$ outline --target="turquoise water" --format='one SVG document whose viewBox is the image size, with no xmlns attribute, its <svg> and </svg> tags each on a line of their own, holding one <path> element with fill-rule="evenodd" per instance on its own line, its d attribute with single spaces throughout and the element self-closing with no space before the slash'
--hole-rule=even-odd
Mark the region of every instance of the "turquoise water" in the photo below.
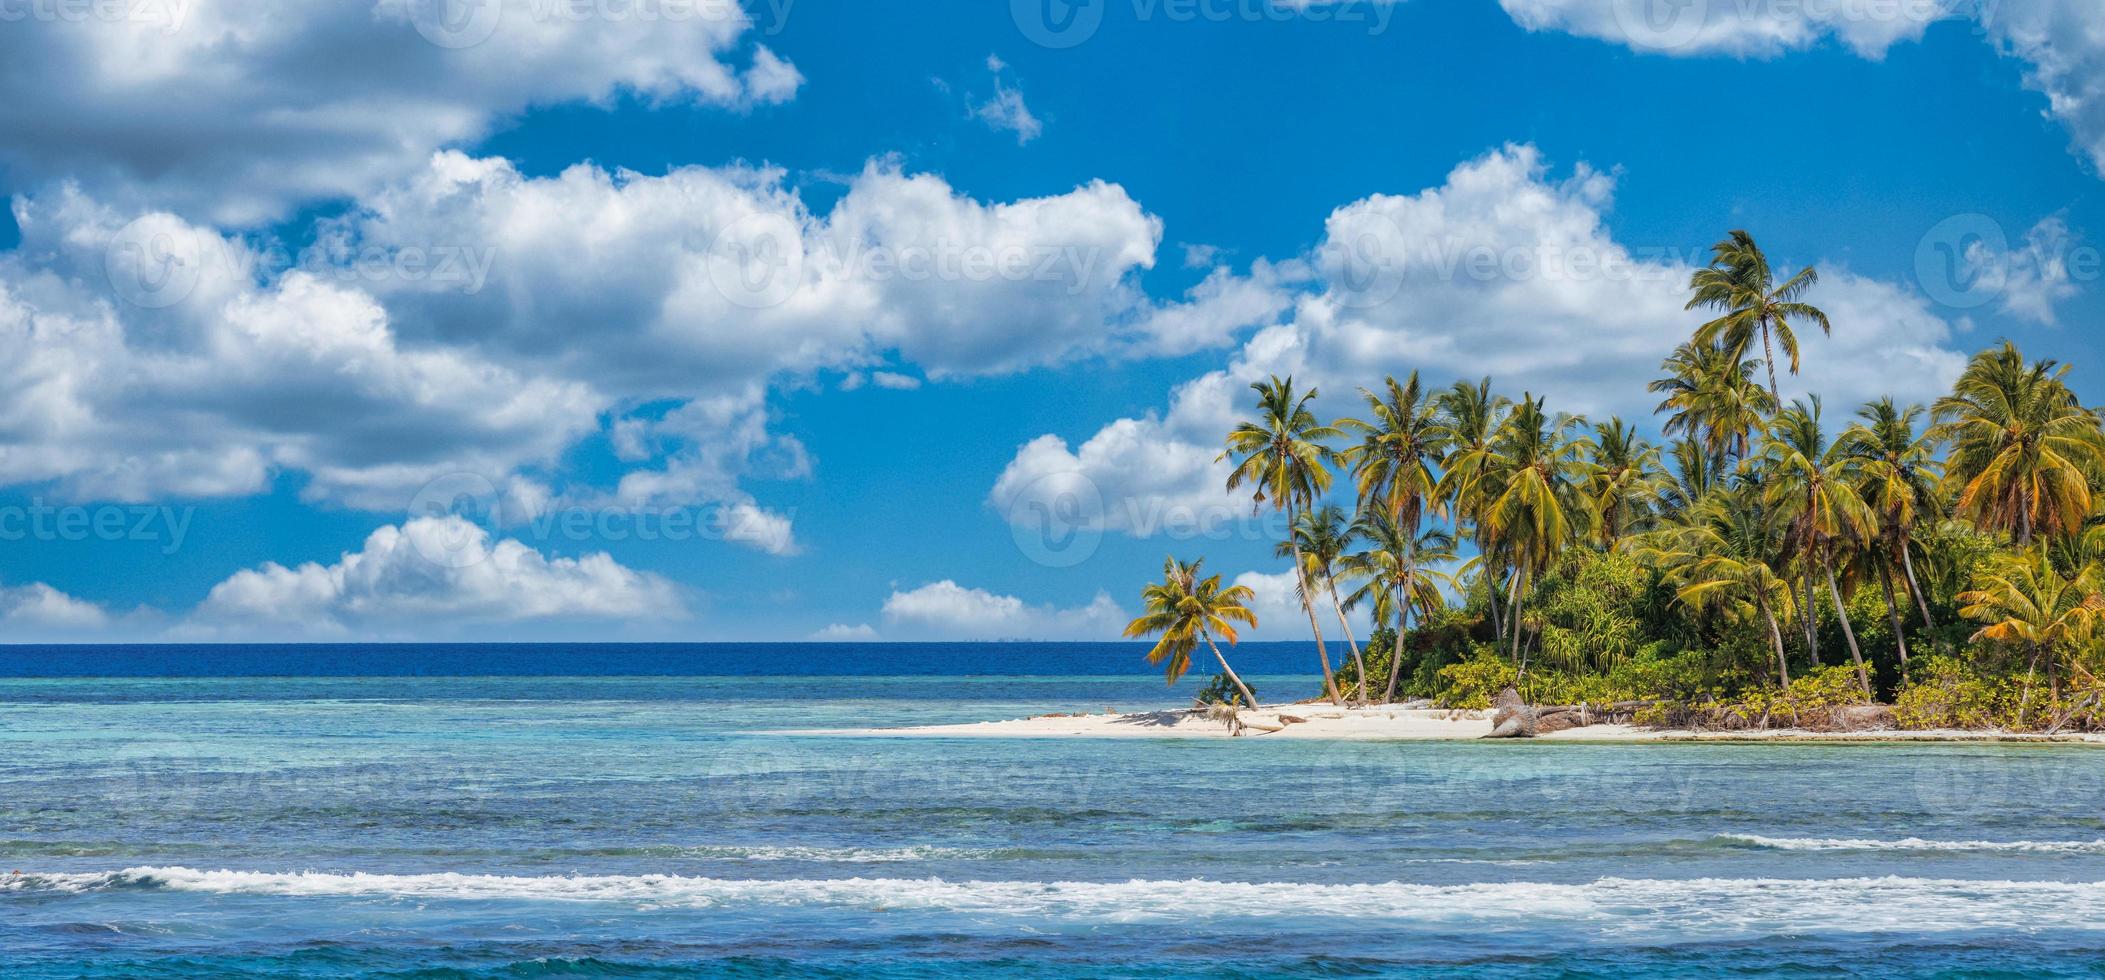
<svg viewBox="0 0 2105 980">
<path fill-rule="evenodd" d="M 0 972 L 8 976 L 804 976 L 903 977 L 1569 975 L 2098 975 L 2105 954 L 2105 754 L 2069 747 L 1380 743 L 886 739 L 782 734 L 782 730 L 994 719 L 1052 710 L 1153 707 L 1187 698 L 1143 675 L 1085 677 L 636 677 L 0 679 Z M 1260 688 L 1298 694 L 1309 678 L 1263 677 Z"/>
</svg>

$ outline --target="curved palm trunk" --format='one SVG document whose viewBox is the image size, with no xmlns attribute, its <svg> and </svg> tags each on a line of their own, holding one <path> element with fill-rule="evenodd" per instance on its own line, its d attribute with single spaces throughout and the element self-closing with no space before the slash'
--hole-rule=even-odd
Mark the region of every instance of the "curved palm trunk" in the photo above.
<svg viewBox="0 0 2105 980">
<path fill-rule="evenodd" d="M 1357 672 L 1358 680 L 1357 700 L 1364 705 L 1367 699 L 1367 675 L 1363 657 L 1350 628 L 1348 619 L 1337 592 L 1334 577 L 1326 575 L 1326 587 L 1334 609 L 1340 623 L 1341 630 L 1347 640 L 1351 656 Z"/>
<path fill-rule="evenodd" d="M 2021 698 L 2020 707 L 2016 722 L 2018 728 L 2022 729 L 2024 726 L 2040 656 L 2040 647 L 2035 641 L 2031 646 L 2031 655 Z"/>
<path fill-rule="evenodd" d="M 1908 586 L 1917 603 L 1926 629 L 1935 629 L 1925 595 L 1919 585 L 1912 562 L 1910 541 L 1904 536 L 1901 540 L 1901 553 Z"/>
<path fill-rule="evenodd" d="M 1342 704 L 1342 699 L 1330 667 L 1321 629 L 1314 609 L 1302 551 L 1299 547 L 1297 538 L 1290 538 L 1300 600 L 1309 621 L 1317 647 L 1326 696 L 1335 704 Z"/>
<path fill-rule="evenodd" d="M 1757 603 L 1766 623 L 1770 634 L 1780 673 L 1781 687 L 1788 689 L 1790 681 L 1784 644 L 1779 625 L 1765 598 L 1758 595 Z"/>
<path fill-rule="evenodd" d="M 1801 619 L 1807 642 L 1810 661 L 1810 669 L 1817 670 L 1820 665 L 1817 636 L 1817 605 L 1815 600 L 1814 573 L 1812 550 L 1809 545 L 1801 557 L 1803 570 L 1802 581 L 1803 585 Z"/>
<path fill-rule="evenodd" d="M 1889 614 L 1889 623 L 1893 633 L 1903 677 L 1905 677 L 1909 663 L 1909 656 L 1904 635 L 1904 628 L 1901 615 L 1895 599 L 1890 564 L 1879 560 L 1878 565 L 1883 595 Z"/>
<path fill-rule="evenodd" d="M 1832 601 L 1845 635 L 1862 690 L 1868 701 L 1873 695 L 1866 666 L 1840 593 L 1832 562 L 1832 548 L 1823 551 L 1822 557 Z"/>
<path fill-rule="evenodd" d="M 1252 692 L 1228 663 L 1208 631 L 1202 629 L 1200 633 L 1217 659 L 1223 671 L 1240 693 L 1249 707 L 1254 709 L 1259 705 Z"/>
<path fill-rule="evenodd" d="M 1400 670 L 1404 649 L 1405 634 L 1407 630 L 1409 608 L 1406 601 L 1410 591 L 1411 571 L 1407 570 L 1401 581 L 1397 604 L 1398 621 L 1392 648 L 1392 661 L 1384 697 L 1383 704 L 1393 703 L 1400 675 Z"/>
</svg>

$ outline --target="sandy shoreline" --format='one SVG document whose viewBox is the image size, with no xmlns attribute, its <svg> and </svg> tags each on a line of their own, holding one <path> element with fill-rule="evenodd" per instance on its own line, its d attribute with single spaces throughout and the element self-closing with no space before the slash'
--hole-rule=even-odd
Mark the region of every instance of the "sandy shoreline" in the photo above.
<svg viewBox="0 0 2105 980">
<path fill-rule="evenodd" d="M 1387 707 L 1343 708 L 1328 705 L 1294 704 L 1244 712 L 1245 736 L 1281 739 L 1434 741 L 1481 739 L 1493 730 L 1489 711 Z M 1187 709 L 1132 713 L 1108 712 L 1059 714 L 972 723 L 887 728 L 807 730 L 785 734 L 873 737 L 1012 738 L 1227 738 L 1232 736 L 1226 723 Z M 1786 729 L 1759 731 L 1709 731 L 1653 729 L 1621 724 L 1596 724 L 1539 736 L 1535 741 L 1598 742 L 1751 741 L 1888 742 L 2042 742 L 2105 745 L 2105 737 L 2093 735 L 2057 735 L 1951 730 L 1902 731 L 1893 730 L 1841 733 Z"/>
</svg>

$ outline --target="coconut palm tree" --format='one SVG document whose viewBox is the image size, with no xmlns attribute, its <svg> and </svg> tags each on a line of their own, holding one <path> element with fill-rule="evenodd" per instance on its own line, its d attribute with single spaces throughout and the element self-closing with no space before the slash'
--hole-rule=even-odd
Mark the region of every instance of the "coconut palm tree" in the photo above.
<svg viewBox="0 0 2105 980">
<path fill-rule="evenodd" d="M 1700 345 L 1719 345 L 1743 359 L 1757 335 L 1762 342 L 1772 402 L 1781 403 L 1776 377 L 1774 347 L 1780 344 L 1789 358 L 1789 370 L 1794 376 L 1800 371 L 1800 350 L 1791 321 L 1816 324 L 1824 334 L 1832 332 L 1829 318 L 1823 311 L 1802 301 L 1805 295 L 1818 281 L 1818 273 L 1808 266 L 1778 285 L 1764 253 L 1746 231 L 1735 230 L 1714 246 L 1712 264 L 1693 273 L 1690 286 L 1693 294 L 1686 309 L 1707 307 L 1721 314 L 1698 328 L 1693 339 Z"/>
<path fill-rule="evenodd" d="M 1302 513 L 1291 530 L 1295 540 L 1276 544 L 1275 555 L 1289 558 L 1298 544 L 1302 561 L 1307 565 L 1301 579 L 1325 591 L 1335 612 L 1360 680 L 1357 700 L 1364 703 L 1367 699 L 1365 662 L 1354 637 L 1336 585 L 1337 563 L 1347 547 L 1351 533 L 1350 519 L 1342 508 L 1334 504 L 1325 505 Z"/>
<path fill-rule="evenodd" d="M 1662 505 L 1666 477 L 1660 466 L 1659 452 L 1617 416 L 1595 425 L 1585 464 L 1584 491 L 1598 517 L 1597 544 L 1611 549 L 1625 536 L 1648 526 Z"/>
<path fill-rule="evenodd" d="M 1740 620 L 1758 615 L 1766 629 L 1776 661 L 1780 686 L 1789 688 L 1790 678 L 1779 618 L 1789 618 L 1794 600 L 1788 581 L 1774 561 L 1779 545 L 1777 528 L 1751 487 L 1706 493 L 1694 506 L 1676 515 L 1675 520 L 1639 538 L 1636 551 L 1642 560 L 1662 570 L 1676 589 L 1676 600 L 1687 606 L 1721 612 L 1729 619 Z"/>
<path fill-rule="evenodd" d="M 1518 664 L 1522 630 L 1520 615 L 1527 587 L 1567 546 L 1592 528 L 1595 517 L 1581 489 L 1584 442 L 1570 437 L 1584 419 L 1561 414 L 1553 418 L 1544 411 L 1544 400 L 1525 393 L 1506 419 L 1492 447 L 1492 461 L 1484 483 L 1489 487 L 1479 521 L 1505 549 L 1513 568 L 1510 609 L 1511 657 Z"/>
<path fill-rule="evenodd" d="M 1365 547 L 1340 558 L 1341 575 L 1361 585 L 1345 600 L 1348 609 L 1371 603 L 1374 620 L 1381 623 L 1393 623 L 1395 635 L 1383 703 L 1393 702 L 1400 675 L 1405 638 L 1413 611 L 1421 618 L 1443 607 L 1445 600 L 1438 583 L 1447 579 L 1443 573 L 1421 566 L 1422 562 L 1444 563 L 1453 560 L 1455 542 L 1450 534 L 1437 529 L 1415 534 L 1379 508 L 1362 512 L 1353 526 L 1353 540 L 1365 542 Z"/>
<path fill-rule="evenodd" d="M 1227 678 L 1233 683 L 1248 706 L 1257 707 L 1255 697 L 1229 664 L 1214 640 L 1216 634 L 1234 645 L 1238 638 L 1235 623 L 1257 626 L 1257 616 L 1246 606 L 1255 596 L 1247 586 L 1222 587 L 1219 574 L 1200 579 L 1203 558 L 1184 565 L 1173 557 L 1166 559 L 1162 582 L 1149 584 L 1141 591 L 1145 613 L 1127 625 L 1123 635 L 1137 639 L 1158 634 L 1160 638 L 1147 655 L 1148 662 L 1163 665 L 1168 683 L 1172 685 L 1189 669 L 1192 652 L 1202 640 L 1215 656 Z"/>
<path fill-rule="evenodd" d="M 1865 550 L 1879 576 L 1901 664 L 1905 669 L 1909 655 L 1892 579 L 1895 567 L 1902 570 L 1909 593 L 1914 597 L 1926 629 L 1933 626 L 1928 604 L 1913 570 L 1912 541 L 1917 525 L 1937 511 L 1936 487 L 1940 466 L 1935 456 L 1936 440 L 1918 434 L 1918 423 L 1927 412 L 1919 404 L 1901 408 L 1889 397 L 1865 404 L 1858 413 L 1861 420 L 1848 428 L 1837 441 L 1837 450 L 1852 461 L 1858 493 L 1877 517 L 1876 535 L 1881 547 Z"/>
<path fill-rule="evenodd" d="M 1753 380 L 1752 372 L 1755 362 L 1724 346 L 1683 343 L 1660 366 L 1668 375 L 1650 383 L 1647 390 L 1665 395 L 1654 413 L 1670 413 L 1661 430 L 1667 435 L 1683 435 L 1700 440 L 1716 465 L 1722 467 L 1729 458 L 1744 458 L 1750 450 L 1750 435 L 1761 427 L 1763 419 L 1777 409 L 1775 397 Z"/>
<path fill-rule="evenodd" d="M 1668 513 L 1676 514 L 1690 510 L 1714 489 L 1723 485 L 1725 473 L 1719 463 L 1695 439 L 1683 438 L 1674 443 L 1670 452 L 1672 463 L 1671 477 L 1662 491 L 1662 498 Z"/>
<path fill-rule="evenodd" d="M 2006 340 L 2000 347 L 1977 353 L 1956 383 L 1952 394 L 1936 401 L 1930 436 L 1953 443 L 1946 464 L 1946 482 L 1956 494 L 1955 512 L 1979 528 L 2011 534 L 2020 547 L 2028 546 L 2037 532 L 2063 536 L 2078 531 L 2092 509 L 2092 482 L 2105 474 L 2105 436 L 2096 413 L 2080 405 L 2064 381 L 2068 368 L 2050 359 L 2027 365 L 2015 345 Z"/>
<path fill-rule="evenodd" d="M 1873 696 L 1869 675 L 1851 624 L 1834 569 L 1834 550 L 1868 538 L 1876 520 L 1857 492 L 1852 479 L 1853 460 L 1826 442 L 1821 426 L 1821 403 L 1816 395 L 1808 402 L 1797 402 L 1774 418 L 1764 442 L 1760 468 L 1766 489 L 1764 503 L 1792 528 L 1795 549 L 1805 572 L 1809 648 L 1814 644 L 1811 610 L 1814 572 L 1824 572 L 1835 611 L 1842 627 L 1866 698 Z"/>
<path fill-rule="evenodd" d="M 1331 479 L 1329 466 L 1336 461 L 1336 453 L 1323 443 L 1342 434 L 1319 421 L 1308 405 L 1318 394 L 1314 387 L 1297 396 L 1291 378 L 1276 377 L 1250 385 L 1258 394 L 1258 419 L 1239 423 L 1227 436 L 1227 447 L 1218 459 L 1235 458 L 1226 485 L 1231 492 L 1247 483 L 1254 486 L 1254 505 L 1260 509 L 1267 501 L 1285 514 L 1290 528 L 1298 515 L 1328 490 Z M 1294 565 L 1300 599 L 1315 638 L 1326 694 L 1335 703 L 1343 703 L 1332 674 L 1298 543 L 1294 547 Z"/>
<path fill-rule="evenodd" d="M 1341 452 L 1342 461 L 1350 465 L 1362 506 L 1380 506 L 1394 519 L 1414 529 L 1426 512 L 1438 513 L 1441 505 L 1435 468 L 1441 463 L 1450 435 L 1439 419 L 1434 400 L 1422 390 L 1417 372 L 1412 372 L 1404 384 L 1389 376 L 1381 393 L 1359 389 L 1367 405 L 1367 419 L 1341 418 L 1334 427 L 1361 440 Z"/>
<path fill-rule="evenodd" d="M 1460 380 L 1436 397 L 1447 450 L 1436 496 L 1450 507 L 1457 533 L 1469 533 L 1478 549 L 1478 562 L 1485 568 L 1487 596 L 1496 636 L 1503 641 L 1506 621 L 1501 615 L 1497 582 L 1504 578 L 1503 548 L 1481 518 L 1488 499 L 1486 479 L 1497 459 L 1493 444 L 1512 404 L 1509 400 L 1492 392 L 1489 377 L 1474 384 Z"/>
<path fill-rule="evenodd" d="M 2035 677 L 2043 656 L 2050 663 L 2061 649 L 2093 638 L 2095 626 L 2105 614 L 2105 574 L 2096 563 L 2086 563 L 2068 575 L 2057 569 L 2044 548 L 2033 548 L 2016 555 L 2002 557 L 1976 576 L 1973 589 L 1960 594 L 1961 615 L 1986 624 L 1971 637 L 1976 641 L 1995 641 L 2026 651 L 2028 667 L 2016 725 L 2023 727 Z"/>
</svg>

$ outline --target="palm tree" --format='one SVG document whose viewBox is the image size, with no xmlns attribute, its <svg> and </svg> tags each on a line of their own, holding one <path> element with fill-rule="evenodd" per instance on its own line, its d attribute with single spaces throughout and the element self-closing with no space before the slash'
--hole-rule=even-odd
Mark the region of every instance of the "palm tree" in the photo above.
<svg viewBox="0 0 2105 980">
<path fill-rule="evenodd" d="M 1441 505 L 1434 468 L 1439 465 L 1450 436 L 1440 420 L 1433 400 L 1422 391 L 1418 374 L 1412 371 L 1406 384 L 1388 376 L 1383 394 L 1360 389 L 1368 408 L 1368 420 L 1349 418 L 1338 420 L 1336 429 L 1362 437 L 1360 442 L 1342 451 L 1341 458 L 1350 465 L 1363 506 L 1381 506 L 1394 519 L 1414 529 L 1428 510 L 1437 513 Z"/>
<path fill-rule="evenodd" d="M 2034 677 L 2043 656 L 2049 663 L 2063 645 L 2091 640 L 2093 628 L 2105 612 L 2105 575 L 2096 563 L 2086 563 L 2069 576 L 2058 570 L 2042 547 L 2017 555 L 2003 557 L 1977 576 L 1972 590 L 1959 595 L 1962 616 L 1988 624 L 1973 635 L 1974 641 L 1989 640 L 2023 648 L 2028 654 L 2028 669 L 2016 725 L 2022 728 L 2029 705 Z"/>
<path fill-rule="evenodd" d="M 1777 409 L 1775 397 L 1752 380 L 1753 361 L 1724 346 L 1683 343 L 1660 366 L 1668 375 L 1648 384 L 1648 390 L 1665 395 L 1654 413 L 1671 412 L 1661 430 L 1667 435 L 1683 435 L 1700 440 L 1716 465 L 1722 466 L 1729 458 L 1744 458 L 1750 450 L 1750 434 L 1761 427 L 1763 418 Z"/>
<path fill-rule="evenodd" d="M 1579 485 L 1584 442 L 1570 438 L 1570 432 L 1585 420 L 1562 414 L 1553 419 L 1544 412 L 1544 400 L 1525 394 L 1505 421 L 1494 444 L 1487 502 L 1482 505 L 1480 523 L 1503 545 L 1514 568 L 1509 612 L 1512 658 L 1518 664 L 1522 631 L 1520 614 L 1527 586 L 1573 541 L 1593 525 L 1593 516 Z"/>
<path fill-rule="evenodd" d="M 1915 527 L 1937 509 L 1936 488 L 1939 466 L 1935 457 L 1936 441 L 1917 434 L 1917 423 L 1927 413 L 1919 404 L 1901 408 L 1889 397 L 1865 404 L 1858 413 L 1861 421 L 1849 427 L 1837 441 L 1837 450 L 1853 461 L 1858 493 L 1877 517 L 1876 533 L 1883 547 L 1866 551 L 1879 576 L 1903 670 L 1909 660 L 1900 611 L 1894 593 L 1892 572 L 1897 565 L 1903 571 L 1908 590 L 1917 603 L 1926 629 L 1933 627 L 1929 609 L 1914 572 L 1911 545 Z"/>
<path fill-rule="evenodd" d="M 1358 700 L 1364 703 L 1367 697 L 1365 664 L 1353 634 L 1336 586 L 1336 565 L 1348 544 L 1351 533 L 1349 518 L 1342 508 L 1334 504 L 1326 504 L 1318 508 L 1302 513 L 1291 530 L 1295 540 L 1276 544 L 1274 553 L 1281 557 L 1291 556 L 1297 543 L 1306 568 L 1301 579 L 1324 589 L 1327 593 L 1349 647 L 1360 680 Z"/>
<path fill-rule="evenodd" d="M 1644 440 L 1618 416 L 1596 425 L 1586 466 L 1584 491 L 1599 519 L 1597 542 L 1604 548 L 1612 548 L 1625 536 L 1648 525 L 1663 502 L 1665 476 L 1660 467 L 1658 449 Z"/>
<path fill-rule="evenodd" d="M 1146 612 L 1125 627 L 1124 636 L 1138 638 L 1159 634 L 1160 638 L 1147 655 L 1148 662 L 1163 665 L 1168 683 L 1172 685 L 1189 669 L 1191 653 L 1202 639 L 1249 707 L 1257 707 L 1256 699 L 1220 651 L 1213 638 L 1216 633 L 1232 644 L 1237 642 L 1236 622 L 1256 627 L 1256 616 L 1246 605 L 1255 595 L 1247 586 L 1221 587 L 1220 575 L 1198 578 L 1203 558 L 1184 565 L 1173 557 L 1166 559 L 1162 581 L 1145 586 L 1141 595 Z"/>
<path fill-rule="evenodd" d="M 1424 561 L 1443 562 L 1453 559 L 1454 538 L 1441 530 L 1414 533 L 1379 509 L 1363 511 L 1353 526 L 1353 538 L 1367 543 L 1364 549 L 1344 555 L 1339 564 L 1342 575 L 1361 584 L 1346 601 L 1348 608 L 1371 602 L 1375 621 L 1385 623 L 1393 622 L 1395 635 L 1383 703 L 1393 702 L 1398 684 L 1410 612 L 1416 611 L 1421 617 L 1444 607 L 1444 595 L 1436 584 L 1446 576 L 1419 564 Z"/>
<path fill-rule="evenodd" d="M 1865 696 L 1872 697 L 1871 683 L 1834 573 L 1834 548 L 1865 538 L 1876 521 L 1851 482 L 1852 459 L 1827 444 L 1820 425 L 1821 403 L 1816 395 L 1809 402 L 1797 402 L 1776 417 L 1764 441 L 1761 467 L 1766 488 L 1764 501 L 1790 527 L 1805 576 L 1809 648 L 1813 645 L 1812 584 L 1814 569 L 1823 569 L 1836 613 L 1845 635 Z"/>
<path fill-rule="evenodd" d="M 2066 535 L 2078 530 L 2092 509 L 2092 481 L 2105 473 L 2105 436 L 2096 413 L 2080 405 L 2063 380 L 2069 368 L 2049 359 L 2027 366 L 2015 345 L 2006 340 L 2000 347 L 1975 354 L 1950 394 L 1934 404 L 1932 438 L 1952 441 L 1945 478 L 1957 493 L 1956 512 L 1979 528 L 2012 534 L 2020 547 L 2028 546 L 2037 532 Z"/>
<path fill-rule="evenodd" d="M 1695 439 L 1683 438 L 1675 442 L 1670 453 L 1673 463 L 1672 475 L 1661 493 L 1668 513 L 1681 513 L 1692 509 L 1714 489 L 1720 487 L 1724 481 L 1724 471 L 1715 459 Z"/>
<path fill-rule="evenodd" d="M 1489 499 L 1487 479 L 1497 458 L 1493 444 L 1511 406 L 1509 399 L 1492 393 L 1488 377 L 1474 384 L 1459 380 L 1435 399 L 1440 411 L 1441 424 L 1447 447 L 1444 470 L 1435 494 L 1450 505 L 1458 535 L 1466 527 L 1476 543 L 1479 563 L 1486 569 L 1486 590 L 1496 636 L 1503 641 L 1506 623 L 1500 612 L 1497 581 L 1503 577 L 1502 548 L 1481 517 Z"/>
<path fill-rule="evenodd" d="M 1318 394 L 1315 388 L 1296 396 L 1291 378 L 1273 378 L 1250 385 L 1258 394 L 1258 419 L 1239 423 L 1227 436 L 1227 448 L 1218 459 L 1237 457 L 1225 485 L 1232 492 L 1247 482 L 1255 485 L 1254 505 L 1261 508 L 1268 500 L 1286 516 L 1290 528 L 1299 513 L 1327 491 L 1332 477 L 1328 467 L 1337 457 L 1322 441 L 1342 435 L 1335 429 L 1321 424 L 1308 405 Z M 1297 543 L 1293 544 L 1294 565 L 1301 602 L 1315 638 L 1326 693 L 1333 703 L 1343 703 L 1332 674 L 1305 573 L 1306 568 Z"/>
<path fill-rule="evenodd" d="M 1790 360 L 1789 371 L 1795 376 L 1800 370 L 1799 346 L 1791 321 L 1816 323 L 1824 333 L 1831 333 L 1831 324 L 1825 312 L 1802 301 L 1804 296 L 1818 281 L 1818 273 L 1808 266 L 1781 284 L 1776 283 L 1766 256 L 1747 232 L 1736 229 L 1714 247 L 1712 264 L 1693 273 L 1690 286 L 1693 295 L 1686 308 L 1708 307 L 1722 314 L 1698 328 L 1693 339 L 1701 345 L 1721 344 L 1737 358 L 1744 358 L 1757 334 L 1762 341 L 1772 402 L 1781 403 L 1776 377 L 1774 345 L 1781 344 Z"/>
<path fill-rule="evenodd" d="M 1723 489 L 1703 496 L 1696 505 L 1677 515 L 1677 520 L 1639 538 L 1637 552 L 1643 560 L 1661 569 L 1676 587 L 1676 600 L 1691 607 L 1718 610 L 1735 621 L 1758 613 L 1769 637 L 1783 689 L 1790 685 L 1787 657 L 1778 620 L 1791 614 L 1792 589 L 1771 558 L 1777 553 L 1776 527 L 1751 490 Z"/>
</svg>

